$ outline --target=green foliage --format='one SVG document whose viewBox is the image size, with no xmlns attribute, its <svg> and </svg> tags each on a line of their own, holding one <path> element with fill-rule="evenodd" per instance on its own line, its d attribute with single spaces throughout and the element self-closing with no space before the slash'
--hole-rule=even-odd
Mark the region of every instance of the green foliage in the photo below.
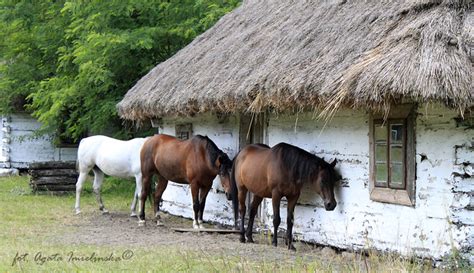
<svg viewBox="0 0 474 273">
<path fill-rule="evenodd" d="M 7 113 L 18 108 L 26 107 L 44 125 L 41 132 L 55 132 L 57 136 L 76 140 L 85 134 L 105 133 L 124 138 L 131 136 L 131 130 L 125 128 L 117 115 L 115 105 L 134 84 L 155 65 L 167 59 L 190 42 L 198 35 L 210 27 L 222 16 L 236 7 L 240 1 L 236 0 L 209 0 L 151 1 L 143 0 L 121 1 L 102 1 L 98 0 L 84 1 L 22 1 L 0 0 L 0 85 L 0 113 Z"/>
</svg>

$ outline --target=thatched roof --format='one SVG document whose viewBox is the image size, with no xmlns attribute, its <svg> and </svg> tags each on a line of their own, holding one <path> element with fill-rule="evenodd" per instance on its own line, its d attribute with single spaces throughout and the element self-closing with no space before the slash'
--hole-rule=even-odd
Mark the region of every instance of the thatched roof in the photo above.
<svg viewBox="0 0 474 273">
<path fill-rule="evenodd" d="M 251 0 L 224 17 L 214 26 L 172 57 L 154 68 L 135 85 L 118 105 L 119 114 L 126 119 L 136 120 L 173 115 L 190 115 L 208 111 L 219 112 L 260 111 L 267 108 L 279 111 L 307 108 L 325 109 L 327 113 L 342 106 L 358 108 L 383 108 L 392 103 L 409 102 L 440 102 L 461 111 L 473 107 L 473 67 L 470 57 L 474 52 L 474 17 L 469 0 L 350 1 L 268 0 Z"/>
</svg>

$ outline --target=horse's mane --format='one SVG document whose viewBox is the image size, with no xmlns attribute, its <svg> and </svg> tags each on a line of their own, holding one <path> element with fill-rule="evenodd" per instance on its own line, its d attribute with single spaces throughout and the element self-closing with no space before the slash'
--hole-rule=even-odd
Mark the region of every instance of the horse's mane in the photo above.
<svg viewBox="0 0 474 273">
<path fill-rule="evenodd" d="M 256 144 L 251 144 L 254 145 L 264 148 L 272 148 L 266 144 L 260 143 L 254 143 Z"/>
<path fill-rule="evenodd" d="M 333 169 L 330 164 L 326 162 L 322 159 L 298 147 L 285 143 L 280 143 L 271 148 L 276 154 L 281 153 L 282 160 L 282 164 L 287 168 L 292 181 L 297 184 L 305 183 L 308 182 L 317 175 L 319 170 L 319 166 L 329 170 L 331 177 L 333 174 Z"/>
<path fill-rule="evenodd" d="M 218 157 L 221 156 L 221 159 L 222 163 L 220 168 L 219 173 L 221 173 L 228 169 L 232 168 L 232 162 L 229 158 L 228 155 L 218 148 L 216 144 L 210 139 L 206 136 L 198 135 L 196 135 L 192 138 L 201 141 L 205 141 L 206 143 L 206 149 L 208 153 L 209 157 L 209 161 L 213 167 Z"/>
</svg>

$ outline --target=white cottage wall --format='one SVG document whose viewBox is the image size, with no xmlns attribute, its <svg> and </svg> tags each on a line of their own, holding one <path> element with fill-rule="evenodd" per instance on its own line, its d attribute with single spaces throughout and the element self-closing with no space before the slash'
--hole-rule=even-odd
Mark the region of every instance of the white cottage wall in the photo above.
<svg viewBox="0 0 474 273">
<path fill-rule="evenodd" d="M 428 257 L 439 258 L 451 252 L 453 247 L 467 249 L 472 243 L 472 210 L 466 209 L 472 201 L 472 180 L 462 182 L 464 189 L 462 193 L 453 193 L 454 172 L 457 167 L 455 153 L 457 146 L 470 147 L 465 149 L 472 159 L 473 130 L 457 126 L 455 119 L 458 113 L 439 106 L 428 108 L 419 108 L 416 123 L 416 148 L 417 174 L 415 207 L 410 207 L 371 201 L 369 195 L 369 159 L 368 114 L 360 111 L 342 111 L 324 127 L 324 122 L 314 120 L 310 114 L 295 116 L 271 116 L 268 131 L 269 146 L 272 146 L 282 141 L 292 143 L 328 160 L 336 158 L 340 161 L 338 168 L 344 178 L 337 192 L 338 205 L 333 213 L 325 211 L 318 196 L 311 190 L 303 194 L 295 213 L 295 233 L 302 240 L 344 248 L 376 248 L 382 250 L 396 251 L 406 255 L 414 254 Z M 282 208 L 282 228 L 286 228 L 286 211 Z M 266 205 L 266 209 L 269 219 L 273 213 L 271 206 Z M 427 156 L 422 162 L 421 155 Z M 266 220 L 270 227 L 273 222 Z"/>
<path fill-rule="evenodd" d="M 10 138 L 8 118 L 6 116 L 2 116 L 0 120 L 0 168 L 9 169 L 10 167 L 10 159 L 9 152 L 10 152 L 9 148 Z"/>
<path fill-rule="evenodd" d="M 473 200 L 474 184 L 472 178 L 474 136 L 472 127 L 460 126 L 456 121 L 458 113 L 441 106 L 422 107 L 417 110 L 416 129 L 416 198 L 414 207 L 382 203 L 369 200 L 369 115 L 365 111 L 343 110 L 326 124 L 315 119 L 312 113 L 304 113 L 296 115 L 271 114 L 265 138 L 270 146 L 283 142 L 291 143 L 330 161 L 336 157 L 340 163 L 336 167 L 344 177 L 336 191 L 337 207 L 332 213 L 325 211 L 320 198 L 314 191 L 306 187 L 296 208 L 294 231 L 296 237 L 305 241 L 348 249 L 362 249 L 375 248 L 381 250 L 396 251 L 406 255 L 414 254 L 438 259 L 450 253 L 454 247 L 468 255 L 473 245 Z M 207 135 L 232 158 L 237 152 L 239 145 L 238 117 L 229 117 L 224 122 L 211 115 L 201 115 L 191 119 L 169 119 L 164 121 L 161 133 L 175 135 L 175 123 L 192 122 L 194 134 Z M 163 197 L 163 210 L 173 214 L 191 218 L 193 214 L 189 187 L 170 183 Z M 229 225 L 233 224 L 231 204 L 222 193 L 212 190 L 206 203 L 205 220 Z M 262 222 L 268 227 L 272 226 L 272 211 L 270 200 L 264 200 Z M 283 201 L 281 210 L 282 222 L 280 228 L 286 229 L 286 208 Z M 214 189 L 221 188 L 217 178 L 214 182 Z"/>
<path fill-rule="evenodd" d="M 77 148 L 67 148 L 55 147 L 50 136 L 46 135 L 42 136 L 34 136 L 35 131 L 41 127 L 41 123 L 40 123 L 29 115 L 24 113 L 16 113 L 4 118 L 8 126 L 3 126 L 9 135 L 9 140 L 2 143 L 5 149 L 9 151 L 9 163 L 12 168 L 28 168 L 29 163 L 37 161 L 57 161 L 61 160 L 66 161 L 72 161 L 76 160 Z"/>
</svg>

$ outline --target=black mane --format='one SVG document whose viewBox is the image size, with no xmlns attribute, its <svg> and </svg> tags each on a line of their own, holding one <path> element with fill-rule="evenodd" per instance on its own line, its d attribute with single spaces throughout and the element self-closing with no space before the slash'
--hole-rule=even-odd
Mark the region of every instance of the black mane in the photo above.
<svg viewBox="0 0 474 273">
<path fill-rule="evenodd" d="M 325 169 L 329 169 L 331 177 L 333 173 L 332 168 L 329 163 L 326 162 L 322 159 L 298 147 L 285 143 L 279 143 L 271 149 L 276 153 L 281 153 L 282 160 L 282 164 L 288 169 L 289 174 L 292 181 L 297 184 L 309 182 L 313 178 L 318 174 L 319 167 L 321 166 Z"/>
<path fill-rule="evenodd" d="M 206 143 L 206 149 L 208 153 L 210 162 L 212 166 L 215 166 L 215 163 L 219 156 L 221 157 L 221 163 L 222 163 L 219 170 L 219 174 L 222 174 L 224 171 L 229 170 L 232 168 L 232 162 L 229 158 L 228 155 L 218 148 L 216 144 L 210 139 L 206 136 L 199 135 L 195 135 L 193 138 L 201 141 L 205 141 Z"/>
</svg>

